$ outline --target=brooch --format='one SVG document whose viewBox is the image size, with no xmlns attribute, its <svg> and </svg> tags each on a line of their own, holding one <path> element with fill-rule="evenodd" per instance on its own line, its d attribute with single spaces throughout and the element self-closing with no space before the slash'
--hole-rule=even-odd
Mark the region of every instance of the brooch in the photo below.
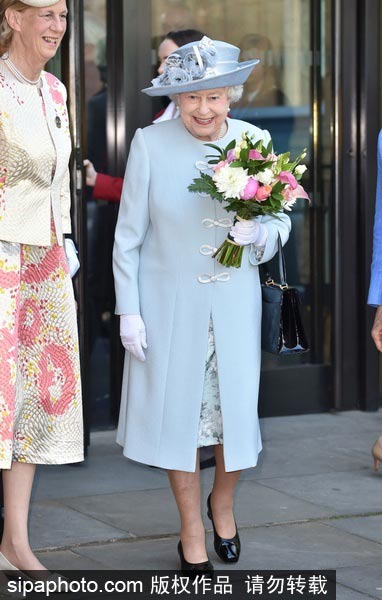
<svg viewBox="0 0 382 600">
<path fill-rule="evenodd" d="M 56 116 L 55 121 L 55 123 L 57 128 L 61 128 L 61 120 L 59 116 Z"/>
</svg>

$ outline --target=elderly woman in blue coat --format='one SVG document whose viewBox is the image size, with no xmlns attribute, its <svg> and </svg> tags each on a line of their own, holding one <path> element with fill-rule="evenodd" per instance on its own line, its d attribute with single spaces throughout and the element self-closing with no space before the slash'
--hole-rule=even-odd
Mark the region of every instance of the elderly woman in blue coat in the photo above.
<svg viewBox="0 0 382 600">
<path fill-rule="evenodd" d="M 377 164 L 378 169 L 376 194 L 374 227 L 373 238 L 373 256 L 371 268 L 371 276 L 368 300 L 369 305 L 376 307 L 376 312 L 371 334 L 374 342 L 379 352 L 382 352 L 382 255 L 381 251 L 382 231 L 382 130 L 380 130 L 378 139 Z M 382 433 L 373 445 L 372 452 L 374 463 L 374 468 L 376 472 L 382 459 Z"/>
<path fill-rule="evenodd" d="M 231 101 L 240 97 L 243 84 L 258 60 L 238 63 L 239 49 L 229 44 L 204 38 L 199 42 L 184 45 L 169 57 L 164 72 L 144 92 L 152 96 L 171 95 L 176 98 L 181 118 L 138 129 L 133 140 L 127 165 L 116 232 L 113 260 L 121 339 L 126 351 L 117 442 L 124 447 L 124 454 L 133 460 L 167 469 L 180 515 L 181 531 L 178 547 L 182 570 L 195 573 L 211 572 L 212 566 L 207 556 L 200 504 L 199 447 L 214 445 L 216 461 L 214 484 L 208 499 L 208 514 L 213 526 L 215 551 L 224 562 L 237 562 L 240 552 L 240 542 L 233 514 L 233 495 L 241 470 L 256 466 L 261 446 L 257 407 L 260 366 L 261 293 L 258 265 L 271 259 L 276 252 L 278 233 L 285 244 L 290 230 L 290 220 L 284 213 L 274 217 L 260 217 L 249 222 L 233 224 L 220 204 L 210 197 L 192 194 L 187 189 L 195 176 L 209 168 L 204 156 L 210 153 L 204 144 L 212 142 L 223 147 L 246 131 L 268 144 L 270 139 L 269 133 L 245 122 L 227 118 Z M 238 244 L 245 246 L 241 269 L 226 268 L 211 257 L 229 230 Z"/>
</svg>

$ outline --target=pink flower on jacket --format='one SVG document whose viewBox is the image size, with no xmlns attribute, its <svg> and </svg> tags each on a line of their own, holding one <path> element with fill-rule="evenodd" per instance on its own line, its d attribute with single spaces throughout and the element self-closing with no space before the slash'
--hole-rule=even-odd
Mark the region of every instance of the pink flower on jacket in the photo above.
<svg viewBox="0 0 382 600">
<path fill-rule="evenodd" d="M 49 86 L 49 91 L 53 100 L 56 104 L 65 104 L 64 99 L 62 93 L 59 88 L 60 86 L 60 82 L 55 76 L 50 73 L 46 72 L 45 76 L 48 84 Z"/>
<path fill-rule="evenodd" d="M 264 185 L 260 187 L 259 188 L 256 194 L 256 200 L 260 202 L 264 201 L 271 195 L 272 191 L 272 186 L 268 185 Z"/>
<path fill-rule="evenodd" d="M 296 189 L 296 188 L 298 184 L 296 179 L 293 174 L 288 171 L 281 171 L 278 176 L 278 178 L 281 182 L 285 184 L 289 184 L 292 189 Z"/>
<path fill-rule="evenodd" d="M 242 200 L 249 200 L 255 197 L 259 187 L 259 183 L 257 179 L 250 177 L 246 186 L 240 196 Z"/>
</svg>

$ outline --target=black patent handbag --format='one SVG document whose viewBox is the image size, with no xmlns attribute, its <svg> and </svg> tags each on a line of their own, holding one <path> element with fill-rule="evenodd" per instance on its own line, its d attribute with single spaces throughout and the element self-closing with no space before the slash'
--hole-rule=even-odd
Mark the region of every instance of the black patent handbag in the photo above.
<svg viewBox="0 0 382 600">
<path fill-rule="evenodd" d="M 268 272 L 266 280 L 262 285 L 262 350 L 282 356 L 309 351 L 309 347 L 301 315 L 301 300 L 297 289 L 287 285 L 285 259 L 280 236 L 278 234 L 279 278 L 280 283 L 276 283 Z"/>
</svg>

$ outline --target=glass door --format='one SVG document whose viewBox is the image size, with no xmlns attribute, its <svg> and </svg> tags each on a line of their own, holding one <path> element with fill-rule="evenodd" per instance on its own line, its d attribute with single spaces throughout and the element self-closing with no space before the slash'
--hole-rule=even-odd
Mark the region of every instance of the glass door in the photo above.
<svg viewBox="0 0 382 600">
<path fill-rule="evenodd" d="M 241 61 L 259 57 L 260 61 L 245 85 L 242 99 L 231 107 L 231 117 L 241 119 L 270 131 L 276 152 L 290 151 L 293 157 L 307 147 L 307 164 L 309 168 L 304 180 L 304 186 L 309 192 L 313 203 L 299 201 L 291 214 L 293 226 L 289 241 L 285 249 L 289 284 L 298 287 L 303 300 L 304 318 L 312 350 L 306 354 L 280 358 L 263 352 L 260 400 L 260 411 L 262 416 L 324 411 L 331 408 L 331 332 L 332 309 L 331 286 L 331 215 L 333 208 L 330 203 L 332 185 L 331 126 L 331 1 L 325 0 L 316 2 L 304 0 L 238 0 L 234 3 L 227 0 L 151 0 L 153 75 L 157 69 L 156 56 L 158 46 L 166 33 L 177 29 L 196 28 L 212 38 L 225 40 L 238 46 L 241 51 Z M 152 102 L 152 116 L 160 108 L 157 102 Z M 277 267 L 274 260 L 270 268 L 277 277 Z"/>
</svg>

